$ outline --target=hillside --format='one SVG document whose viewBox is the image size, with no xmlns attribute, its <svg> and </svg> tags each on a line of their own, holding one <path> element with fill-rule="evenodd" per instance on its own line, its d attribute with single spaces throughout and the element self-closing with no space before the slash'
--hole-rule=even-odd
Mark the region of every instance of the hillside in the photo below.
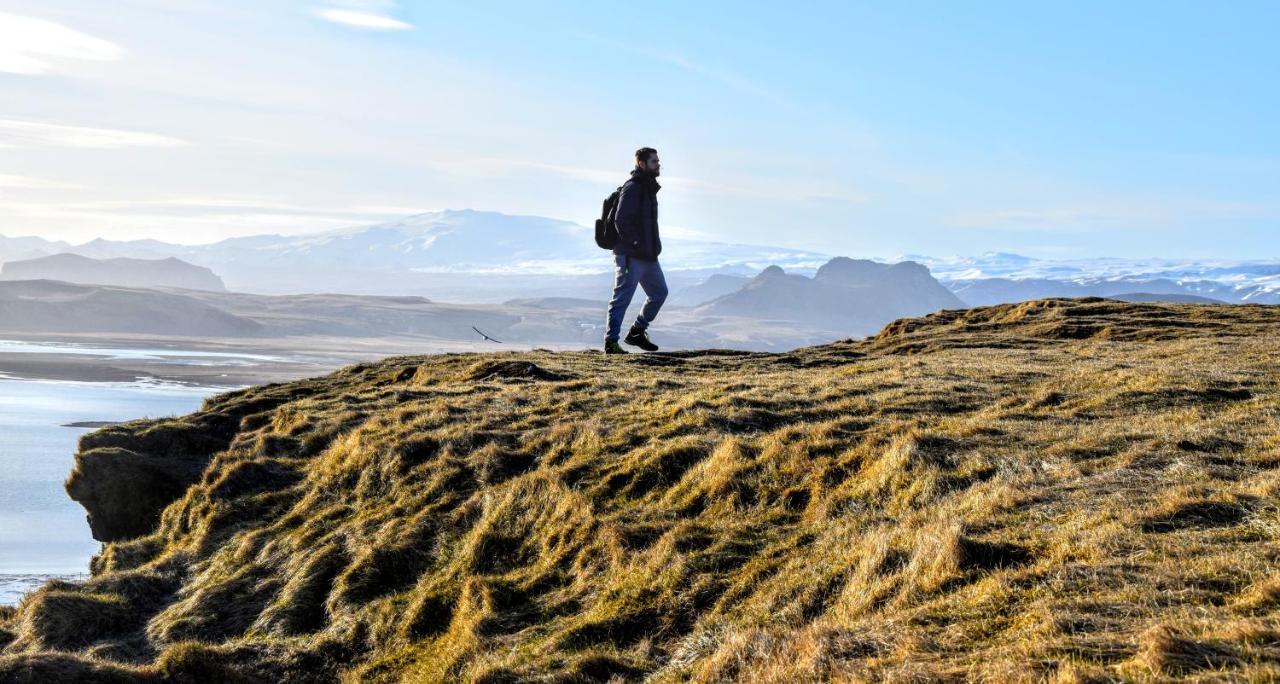
<svg viewBox="0 0 1280 684">
<path fill-rule="evenodd" d="M 88 510 L 96 537 L 108 541 L 84 584 L 52 581 L 0 616 L 0 681 L 484 681 L 942 681 L 1275 680 L 1280 674 L 1280 377 L 1276 373 L 1280 309 L 1263 306 L 1161 305 L 1088 299 L 1036 301 L 898 320 L 874 337 L 773 354 L 709 351 L 606 358 L 597 353 L 534 352 L 393 358 L 305 381 L 256 387 L 215 397 L 193 416 L 110 426 L 85 436 L 66 488 Z"/>
<path fill-rule="evenodd" d="M 263 335 L 264 326 L 255 320 L 235 314 L 197 299 L 194 292 L 165 291 L 112 286 L 86 285 L 48 280 L 0 281 L 0 332 L 33 333 L 78 333 L 85 332 L 235 337 Z"/>
<path fill-rule="evenodd" d="M 61 253 L 32 259 L 5 262 L 0 267 L 0 280 L 52 280 L 84 284 L 147 288 L 162 287 L 222 292 L 226 290 L 222 280 L 209 269 L 191 264 L 176 258 L 151 259 L 121 258 L 96 259 L 71 253 Z"/>
<path fill-rule="evenodd" d="M 158 344 L 169 338 L 214 337 L 227 341 L 263 343 L 288 340 L 291 347 L 307 347 L 325 339 L 346 338 L 361 349 L 393 339 L 403 343 L 463 345 L 483 342 L 476 328 L 504 343 L 526 346 L 600 346 L 607 301 L 565 297 L 531 297 L 510 299 L 498 304 L 463 304 L 438 302 L 421 297 L 332 294 L 271 295 L 72 284 L 58 281 L 0 281 L 0 333 L 28 335 L 57 334 L 153 336 Z M 859 327 L 842 325 L 843 319 L 827 319 L 827 327 L 730 315 L 707 316 L 699 311 L 673 306 L 665 309 L 653 335 L 665 349 L 728 348 L 757 351 L 779 351 L 824 342 L 862 332 L 873 332 L 896 317 L 887 312 Z M 644 302 L 643 292 L 632 301 L 631 316 L 637 315 Z M 404 346 L 386 345 L 383 353 L 397 353 Z M 915 311 L 934 310 L 916 305 Z"/>
</svg>

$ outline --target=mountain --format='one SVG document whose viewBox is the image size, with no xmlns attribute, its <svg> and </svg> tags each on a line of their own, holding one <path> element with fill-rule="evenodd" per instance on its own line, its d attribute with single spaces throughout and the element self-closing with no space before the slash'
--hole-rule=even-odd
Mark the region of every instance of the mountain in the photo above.
<svg viewBox="0 0 1280 684">
<path fill-rule="evenodd" d="M 480 340 L 471 326 L 518 341 L 573 343 L 584 339 L 576 317 L 528 307 L 467 306 L 435 303 L 420 297 L 390 297 L 316 294 L 276 296 L 82 285 L 60 281 L 0 281 L 0 332 L 130 333 L 135 335 L 282 338 L 313 336 L 362 338 L 409 336 L 458 341 Z"/>
<path fill-rule="evenodd" d="M 29 236 L 21 237 L 7 237 L 0 234 L 0 264 L 10 261 L 31 259 L 65 251 L 72 248 L 71 244 L 61 241 L 50 241 L 42 238 Z"/>
<path fill-rule="evenodd" d="M 695 306 L 734 292 L 743 287 L 751 279 L 746 276 L 718 273 L 714 273 L 696 284 L 673 291 L 667 301 L 668 304 L 680 306 Z"/>
<path fill-rule="evenodd" d="M 71 252 L 95 258 L 125 257 L 151 259 L 174 257 L 216 271 L 231 290 L 271 294 L 342 292 L 357 294 L 419 294 L 454 302 L 497 303 L 514 298 L 558 297 L 595 298 L 608 289 L 612 266 L 608 253 L 595 247 L 589 228 L 568 221 L 470 210 L 445 210 L 415 215 L 383 223 L 308 234 L 243 236 L 205 245 L 177 245 L 154 240 L 117 241 L 98 239 L 79 245 L 28 238 L 0 238 L 0 262 Z M 1131 284 L 1110 293 L 1150 291 L 1142 284 L 1167 280 L 1181 288 L 1181 292 L 1236 303 L 1280 303 L 1280 260 L 1164 259 L 1099 258 L 1067 260 L 1048 260 L 997 252 L 974 256 L 908 256 L 896 260 L 923 263 L 940 282 L 955 289 L 982 280 L 1028 281 L 1025 288 L 1013 288 L 1002 301 L 1017 301 L 1070 292 L 1094 293 L 1098 290 L 1044 290 L 1039 281 L 1085 284 L 1120 280 Z M 812 275 L 831 255 L 800 249 L 699 240 L 667 235 L 662 259 L 674 303 L 692 306 L 723 283 L 708 286 L 703 293 L 693 288 L 716 274 L 747 278 L 774 264 L 793 274 Z"/>
<path fill-rule="evenodd" d="M 425 293 L 456 301 L 500 301 L 514 297 L 545 296 L 590 297 L 607 288 L 613 267 L 609 253 L 596 247 L 590 229 L 568 221 L 470 210 L 447 210 L 420 214 L 389 222 L 300 235 L 266 235 L 232 238 L 206 245 L 177 245 L 151 240 L 119 242 L 100 239 L 55 251 L 68 251 L 96 258 L 117 257 L 146 258 L 173 257 L 217 271 L 231 290 L 272 294 L 334 291 L 361 294 Z M 698 280 L 715 271 L 753 272 L 771 263 L 813 269 L 829 256 L 800 250 L 683 239 L 673 236 L 664 239 L 663 265 L 673 280 L 685 283 L 679 272 L 691 271 Z"/>
<path fill-rule="evenodd" d="M 103 546 L 84 581 L 50 581 L 0 614 L 0 682 L 362 682 L 1275 681 L 1280 678 L 1277 499 L 1280 487 L 1273 409 L 1279 405 L 1280 310 L 1272 307 L 1132 304 L 1095 299 L 1034 301 L 899 320 L 871 338 L 767 355 L 712 350 L 617 357 L 541 351 L 401 357 L 351 366 L 328 376 L 218 394 L 192 415 L 116 424 L 83 436 L 66 486 Z"/>
<path fill-rule="evenodd" d="M 83 285 L 47 280 L 0 281 L 0 332 L 47 333 L 77 333 L 81 332 L 233 337 L 262 335 L 264 331 L 261 324 L 249 318 L 233 314 L 183 293 L 104 286 Z"/>
<path fill-rule="evenodd" d="M 120 257 L 147 259 L 160 259 L 173 256 L 186 248 L 182 246 L 151 239 L 147 239 L 120 241 L 97 238 L 90 241 L 63 251 L 68 251 L 95 259 L 106 259 Z"/>
<path fill-rule="evenodd" d="M 1191 295 L 1185 287 L 1173 281 L 1165 279 L 1149 280 L 1128 279 L 1114 280 L 1073 280 L 991 278 L 955 281 L 949 284 L 952 291 L 969 306 L 984 306 L 1053 297 L 1108 297 L 1124 293 L 1141 292 L 1165 295 Z"/>
<path fill-rule="evenodd" d="M 1161 293 L 1197 295 L 1234 303 L 1280 304 L 1280 260 L 1241 261 L 1213 259 L 1141 259 L 1101 258 L 1066 260 L 1042 260 L 1009 253 L 989 253 L 976 257 L 909 257 L 929 266 L 936 277 L 972 305 L 1022 301 L 1049 296 L 1109 296 L 1116 293 L 1157 290 Z"/>
<path fill-rule="evenodd" d="M 992 278 L 1073 280 L 1078 279 L 1101 280 L 1123 278 L 1166 278 L 1179 281 L 1209 280 L 1222 281 L 1234 277 L 1247 281 L 1280 274 L 1280 259 L 1237 260 L 1217 259 L 1126 258 L 1102 257 L 1071 259 L 1039 259 L 1011 253 L 990 252 L 977 256 L 936 257 L 917 255 L 900 257 L 926 264 L 939 279 L 945 281 Z"/>
<path fill-rule="evenodd" d="M 74 283 L 112 285 L 126 287 L 161 287 L 217 291 L 226 291 L 220 278 L 209 269 L 193 265 L 172 257 L 160 259 L 138 259 L 121 257 L 97 259 L 69 253 L 62 253 L 32 259 L 6 262 L 0 265 L 0 280 L 54 280 Z"/>
<path fill-rule="evenodd" d="M 500 304 L 439 303 L 421 297 L 332 294 L 264 295 L 171 289 L 152 289 L 73 284 L 57 281 L 0 281 L 0 334 L 74 333 L 80 335 L 122 334 L 151 337 L 163 345 L 168 337 L 246 338 L 263 343 L 286 344 L 298 350 L 342 340 L 374 354 L 378 348 L 399 349 L 415 342 L 444 343 L 453 348 L 486 346 L 482 333 L 503 343 L 597 348 L 602 343 L 606 301 L 556 297 L 512 299 Z M 829 341 L 834 333 L 796 324 L 772 325 L 728 315 L 708 321 L 686 309 L 666 310 L 654 334 L 665 349 L 721 347 L 765 351 L 787 349 Z M 631 316 L 637 314 L 643 297 L 632 303 Z"/>
<path fill-rule="evenodd" d="M 887 264 L 838 256 L 822 265 L 813 277 L 787 273 L 778 266 L 770 266 L 735 292 L 714 299 L 696 308 L 696 312 L 708 316 L 738 316 L 747 318 L 792 321 L 836 332 L 844 336 L 859 336 L 873 332 L 896 318 L 919 315 L 941 309 L 962 307 L 963 303 L 931 276 L 927 268 L 915 262 Z"/>
</svg>

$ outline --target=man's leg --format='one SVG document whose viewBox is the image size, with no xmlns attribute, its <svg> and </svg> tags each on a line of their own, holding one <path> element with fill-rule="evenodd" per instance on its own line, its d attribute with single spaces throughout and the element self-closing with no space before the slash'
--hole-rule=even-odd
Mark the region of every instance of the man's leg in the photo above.
<svg viewBox="0 0 1280 684">
<path fill-rule="evenodd" d="M 644 331 L 656 317 L 668 295 L 668 290 L 664 274 L 657 260 L 643 262 L 637 278 L 639 283 L 646 295 L 646 300 L 643 307 L 632 328 Z"/>
<path fill-rule="evenodd" d="M 612 297 L 609 303 L 605 341 L 617 341 L 620 336 L 620 331 L 626 311 L 631 302 L 638 283 L 635 261 L 623 255 L 614 255 L 615 265 L 615 281 Z"/>
</svg>

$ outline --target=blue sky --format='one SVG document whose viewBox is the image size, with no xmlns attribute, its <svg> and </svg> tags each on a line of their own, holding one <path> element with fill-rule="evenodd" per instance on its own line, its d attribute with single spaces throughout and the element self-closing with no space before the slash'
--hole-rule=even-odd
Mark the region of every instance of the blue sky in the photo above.
<svg viewBox="0 0 1280 684">
<path fill-rule="evenodd" d="M 467 3 L 352 1 L 112 0 L 0 0 L 0 233 L 80 240 L 99 236 L 201 242 L 242 234 L 310 232 L 440 208 L 485 209 L 590 222 L 602 196 L 623 179 L 635 146 L 655 145 L 664 159 L 663 233 L 881 257 L 1013 251 L 1036 256 L 1280 257 L 1273 235 L 1280 226 L 1279 2 L 977 3 Z"/>
</svg>

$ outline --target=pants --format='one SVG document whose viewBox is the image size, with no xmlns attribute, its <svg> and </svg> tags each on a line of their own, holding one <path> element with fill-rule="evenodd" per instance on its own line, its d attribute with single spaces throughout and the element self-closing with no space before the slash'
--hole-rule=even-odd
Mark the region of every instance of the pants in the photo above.
<svg viewBox="0 0 1280 684">
<path fill-rule="evenodd" d="M 623 320 L 638 284 L 643 289 L 647 297 L 643 307 L 635 322 L 634 327 L 643 330 L 655 319 L 668 294 L 668 290 L 663 272 L 657 260 L 646 260 L 628 256 L 615 254 L 615 281 L 612 297 L 609 306 L 605 341 L 618 341 Z"/>
</svg>

